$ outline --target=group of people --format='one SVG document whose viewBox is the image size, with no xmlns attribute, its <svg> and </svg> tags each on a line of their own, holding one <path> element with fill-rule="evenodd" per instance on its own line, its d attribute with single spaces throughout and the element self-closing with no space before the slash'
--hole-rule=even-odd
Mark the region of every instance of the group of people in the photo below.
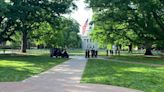
<svg viewBox="0 0 164 92">
<path fill-rule="evenodd" d="M 106 52 L 108 57 L 108 55 L 110 51 L 110 55 L 116 54 L 114 55 L 120 55 L 120 47 L 118 46 L 113 45 L 111 50 L 108 50 L 107 48 Z"/>
<path fill-rule="evenodd" d="M 91 58 L 95 57 L 95 59 L 98 55 L 98 51 L 93 48 L 94 49 L 89 50 L 91 49 L 86 49 L 85 53 L 85 57 L 88 58 L 93 57 Z"/>
<path fill-rule="evenodd" d="M 57 57 L 65 58 L 69 58 L 69 56 L 66 50 L 67 49 L 54 48 L 50 50 L 50 57 L 56 56 L 54 57 L 59 58 Z"/>
</svg>

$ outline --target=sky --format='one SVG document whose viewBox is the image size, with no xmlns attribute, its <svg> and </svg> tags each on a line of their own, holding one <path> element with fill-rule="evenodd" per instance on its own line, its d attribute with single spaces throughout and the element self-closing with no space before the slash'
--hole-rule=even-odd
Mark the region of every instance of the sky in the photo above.
<svg viewBox="0 0 164 92">
<path fill-rule="evenodd" d="M 93 9 L 86 8 L 86 3 L 84 1 L 86 0 L 77 0 L 76 2 L 76 6 L 77 4 L 78 9 L 74 11 L 71 15 L 71 17 L 78 21 L 79 25 L 80 23 L 80 28 L 82 28 L 82 27 L 88 18 L 90 22 L 92 18 L 93 13 L 92 10 Z"/>
</svg>

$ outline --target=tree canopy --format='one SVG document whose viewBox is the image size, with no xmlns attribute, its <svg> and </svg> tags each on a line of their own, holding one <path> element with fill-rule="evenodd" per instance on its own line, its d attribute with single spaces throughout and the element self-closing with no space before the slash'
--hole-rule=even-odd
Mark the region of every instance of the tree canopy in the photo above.
<svg viewBox="0 0 164 92">
<path fill-rule="evenodd" d="M 27 42 L 29 35 L 30 32 L 39 28 L 40 27 L 40 23 L 41 24 L 49 23 L 47 24 L 53 26 L 53 29 L 57 29 L 59 24 L 59 22 L 58 22 L 62 14 L 70 13 L 74 8 L 75 10 L 76 6 L 73 2 L 73 0 L 33 0 L 10 0 L 10 2 L 5 2 L 5 0 L 1 0 L 0 3 L 0 24 L 1 22 L 0 31 L 0 42 L 3 42 L 8 40 L 12 41 L 11 36 L 15 34 L 17 32 L 21 32 L 22 40 L 22 44 L 21 48 L 22 52 L 26 52 L 27 44 Z M 60 33 L 59 31 L 58 33 Z"/>
<path fill-rule="evenodd" d="M 53 28 L 53 26 L 52 26 L 48 23 L 47 22 L 41 23 L 39 29 L 36 29 L 36 30 L 32 32 L 32 36 L 34 36 L 31 38 L 34 38 L 34 42 L 38 45 L 41 45 L 53 47 L 68 47 L 75 48 L 80 47 L 80 39 L 78 35 L 77 34 L 79 31 L 79 25 L 75 20 L 62 17 L 63 18 L 59 18 L 58 22 L 60 22 L 58 26 L 58 28 Z"/>
<path fill-rule="evenodd" d="M 131 42 L 132 43 L 144 45 L 146 49 L 147 47 L 148 52 L 150 51 L 151 47 L 153 44 L 160 45 L 164 42 L 164 31 L 163 27 L 164 23 L 164 14 L 163 12 L 164 8 L 163 1 L 161 0 L 136 0 L 95 0 L 86 0 L 86 1 L 94 11 L 94 20 L 96 27 L 97 31 L 94 31 L 93 35 L 98 36 L 104 36 L 102 37 L 98 37 L 99 39 L 103 39 L 99 41 L 111 43 L 111 42 L 120 40 L 123 42 L 127 42 L 128 39 L 130 45 Z M 150 54 L 152 53 L 148 53 L 146 54 Z"/>
</svg>

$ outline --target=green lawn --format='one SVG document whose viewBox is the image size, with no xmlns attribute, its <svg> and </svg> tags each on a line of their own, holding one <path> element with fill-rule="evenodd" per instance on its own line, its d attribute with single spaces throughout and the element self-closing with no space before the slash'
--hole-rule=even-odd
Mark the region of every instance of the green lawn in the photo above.
<svg viewBox="0 0 164 92">
<path fill-rule="evenodd" d="M 143 56 L 139 55 L 141 56 L 135 55 L 137 56 L 131 55 L 132 56 L 128 55 L 123 55 L 121 56 L 111 56 L 109 59 L 119 60 L 124 61 L 134 62 L 138 62 L 152 64 L 160 64 L 164 65 L 164 58 L 162 57 L 160 57 L 156 56 L 158 57 L 152 56 L 153 57 L 148 57 L 141 55 Z"/>
<path fill-rule="evenodd" d="M 68 52 L 69 54 L 74 56 L 74 55 L 78 56 L 76 55 L 81 56 L 85 56 L 85 50 L 81 49 L 69 49 Z M 99 50 L 98 53 L 99 56 L 106 56 L 106 51 L 104 50 Z M 91 52 L 90 51 L 90 53 L 91 53 Z"/>
<path fill-rule="evenodd" d="M 85 51 L 81 49 L 69 49 L 68 51 L 69 55 L 73 56 L 77 55 L 76 56 L 78 55 L 79 56 L 84 56 L 85 55 Z"/>
<path fill-rule="evenodd" d="M 51 68 L 56 65 L 61 63 L 67 60 L 68 59 L 59 59 L 51 58 L 48 56 L 41 56 L 37 55 L 39 56 L 30 55 L 32 56 L 28 55 L 18 55 L 14 54 L 16 55 L 0 55 L 0 82 L 17 81 L 21 81 L 31 76 L 38 74 Z"/>
<path fill-rule="evenodd" d="M 124 63 L 114 62 L 111 60 L 108 61 L 104 60 L 98 60 L 90 59 L 88 63 L 84 72 L 83 77 L 81 81 L 83 83 L 92 83 L 103 84 L 119 86 L 135 89 L 142 90 L 146 92 L 163 92 L 164 90 L 164 67 L 155 67 L 143 65 L 135 64 L 130 64 Z"/>
</svg>

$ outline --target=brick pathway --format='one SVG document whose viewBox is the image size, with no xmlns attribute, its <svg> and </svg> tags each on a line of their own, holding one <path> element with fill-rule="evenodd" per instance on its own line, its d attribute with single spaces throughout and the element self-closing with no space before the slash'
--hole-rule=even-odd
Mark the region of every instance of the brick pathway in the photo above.
<svg viewBox="0 0 164 92">
<path fill-rule="evenodd" d="M 88 60 L 84 58 L 79 56 L 73 56 L 72 59 L 47 71 L 38 75 L 32 77 L 21 82 L 14 82 L 10 83 L 8 82 L 0 83 L 0 92 L 143 92 L 131 89 L 120 87 L 113 86 L 107 85 L 88 84 L 80 84 L 80 80 L 84 69 L 87 61 Z"/>
</svg>

